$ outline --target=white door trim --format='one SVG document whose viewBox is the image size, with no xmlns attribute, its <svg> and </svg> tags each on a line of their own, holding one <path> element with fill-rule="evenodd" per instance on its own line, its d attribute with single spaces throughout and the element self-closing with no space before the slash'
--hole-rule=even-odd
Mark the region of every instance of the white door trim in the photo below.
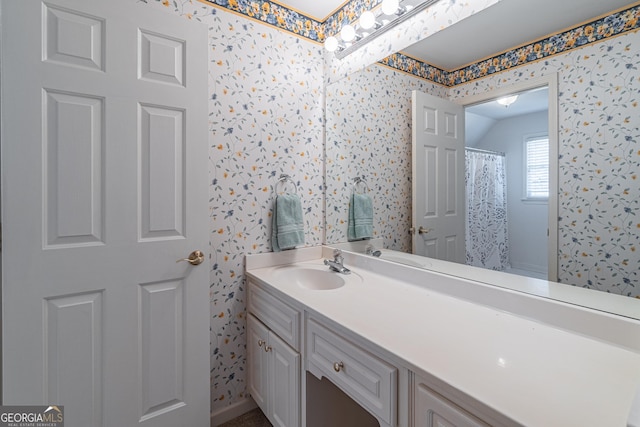
<svg viewBox="0 0 640 427">
<path fill-rule="evenodd" d="M 549 152 L 550 166 L 549 175 L 548 226 L 548 280 L 556 282 L 558 278 L 558 193 L 559 189 L 558 180 L 559 129 L 558 118 L 558 76 L 556 72 L 547 75 L 531 79 L 511 85 L 454 100 L 465 107 L 480 103 L 490 101 L 511 94 L 525 91 L 542 87 L 548 87 L 548 114 Z"/>
</svg>

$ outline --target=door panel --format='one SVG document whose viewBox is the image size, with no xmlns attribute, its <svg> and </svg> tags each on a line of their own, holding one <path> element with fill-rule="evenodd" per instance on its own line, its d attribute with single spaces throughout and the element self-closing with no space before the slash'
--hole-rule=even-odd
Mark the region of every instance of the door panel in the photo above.
<svg viewBox="0 0 640 427">
<path fill-rule="evenodd" d="M 141 227 L 140 234 L 142 239 L 181 237 L 184 233 L 185 207 L 184 153 L 186 148 L 184 134 L 184 111 L 167 107 L 140 105 L 140 122 L 139 126 L 141 130 L 140 149 L 141 169 L 140 167 Z"/>
<path fill-rule="evenodd" d="M 104 100 L 90 95 L 65 93 L 44 89 L 43 94 L 44 113 L 43 148 L 46 164 L 44 172 L 45 201 L 44 205 L 45 231 L 46 238 L 45 247 L 50 248 L 62 245 L 69 246 L 92 244 L 102 244 L 104 221 L 104 178 L 102 172 L 104 168 Z"/>
<path fill-rule="evenodd" d="M 52 4 L 43 4 L 43 30 L 44 56 L 43 60 L 69 66 L 104 71 L 105 37 L 104 31 L 105 27 L 103 19 L 83 13 L 79 11 L 66 9 Z"/>
<path fill-rule="evenodd" d="M 44 315 L 45 359 L 47 363 L 45 370 L 46 385 L 45 402 L 75 402 L 76 413 L 72 416 L 77 422 L 87 426 L 100 425 L 102 406 L 93 404 L 101 401 L 103 382 L 102 356 L 103 328 L 103 292 L 48 298 L 44 305 Z"/>
<path fill-rule="evenodd" d="M 182 86 L 186 85 L 184 78 L 187 64 L 186 63 L 184 41 L 157 33 L 153 33 L 142 29 L 139 32 L 139 78 L 144 80 L 167 83 Z"/>
<path fill-rule="evenodd" d="M 140 286 L 140 324 L 141 378 L 140 387 L 141 405 L 140 412 L 142 420 L 157 416 L 159 411 L 164 411 L 171 407 L 184 406 L 183 390 L 184 386 L 184 349 L 182 343 L 184 336 L 184 318 L 183 314 L 184 294 L 184 280 L 174 280 L 165 282 L 145 284 Z"/>
<path fill-rule="evenodd" d="M 199 266 L 175 262 L 197 249 L 208 253 L 207 120 L 207 28 L 201 24 L 124 0 L 2 1 L 2 193 L 3 221 L 2 282 L 3 396 L 5 404 L 63 404 L 68 427 L 152 425 L 156 427 L 197 426 L 209 424 L 209 318 L 207 262 Z"/>
</svg>

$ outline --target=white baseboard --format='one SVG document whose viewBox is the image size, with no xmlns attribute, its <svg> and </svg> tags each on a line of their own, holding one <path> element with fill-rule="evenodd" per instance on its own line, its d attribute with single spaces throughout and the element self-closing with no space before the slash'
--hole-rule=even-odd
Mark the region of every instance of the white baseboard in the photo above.
<svg viewBox="0 0 640 427">
<path fill-rule="evenodd" d="M 211 413 L 210 427 L 216 427 L 222 424 L 246 413 L 257 407 L 256 402 L 250 397 L 247 398 Z"/>
</svg>

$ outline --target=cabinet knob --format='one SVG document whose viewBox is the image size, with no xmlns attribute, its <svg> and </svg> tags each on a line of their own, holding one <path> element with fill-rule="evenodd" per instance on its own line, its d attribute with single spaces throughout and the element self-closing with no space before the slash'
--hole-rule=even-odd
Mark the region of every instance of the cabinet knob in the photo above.
<svg viewBox="0 0 640 427">
<path fill-rule="evenodd" d="M 266 352 L 270 352 L 272 349 L 272 347 L 267 345 L 265 345 L 264 350 Z"/>
<path fill-rule="evenodd" d="M 266 342 L 261 339 L 259 339 L 258 342 L 258 346 L 261 347 L 265 344 L 265 343 Z"/>
<path fill-rule="evenodd" d="M 342 361 L 338 362 L 335 362 L 333 365 L 333 367 L 336 372 L 340 372 L 344 365 Z"/>
</svg>

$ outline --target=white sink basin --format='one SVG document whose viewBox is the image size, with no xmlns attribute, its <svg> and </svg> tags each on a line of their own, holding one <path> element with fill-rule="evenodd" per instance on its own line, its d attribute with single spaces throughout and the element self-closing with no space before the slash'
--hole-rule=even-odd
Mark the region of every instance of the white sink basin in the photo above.
<svg viewBox="0 0 640 427">
<path fill-rule="evenodd" d="M 296 284 L 301 287 L 312 290 L 330 290 L 339 288 L 345 285 L 345 279 L 350 276 L 344 275 L 331 271 L 327 268 L 320 268 L 296 266 L 292 266 L 283 268 L 276 273 L 279 280 L 285 280 Z"/>
</svg>

